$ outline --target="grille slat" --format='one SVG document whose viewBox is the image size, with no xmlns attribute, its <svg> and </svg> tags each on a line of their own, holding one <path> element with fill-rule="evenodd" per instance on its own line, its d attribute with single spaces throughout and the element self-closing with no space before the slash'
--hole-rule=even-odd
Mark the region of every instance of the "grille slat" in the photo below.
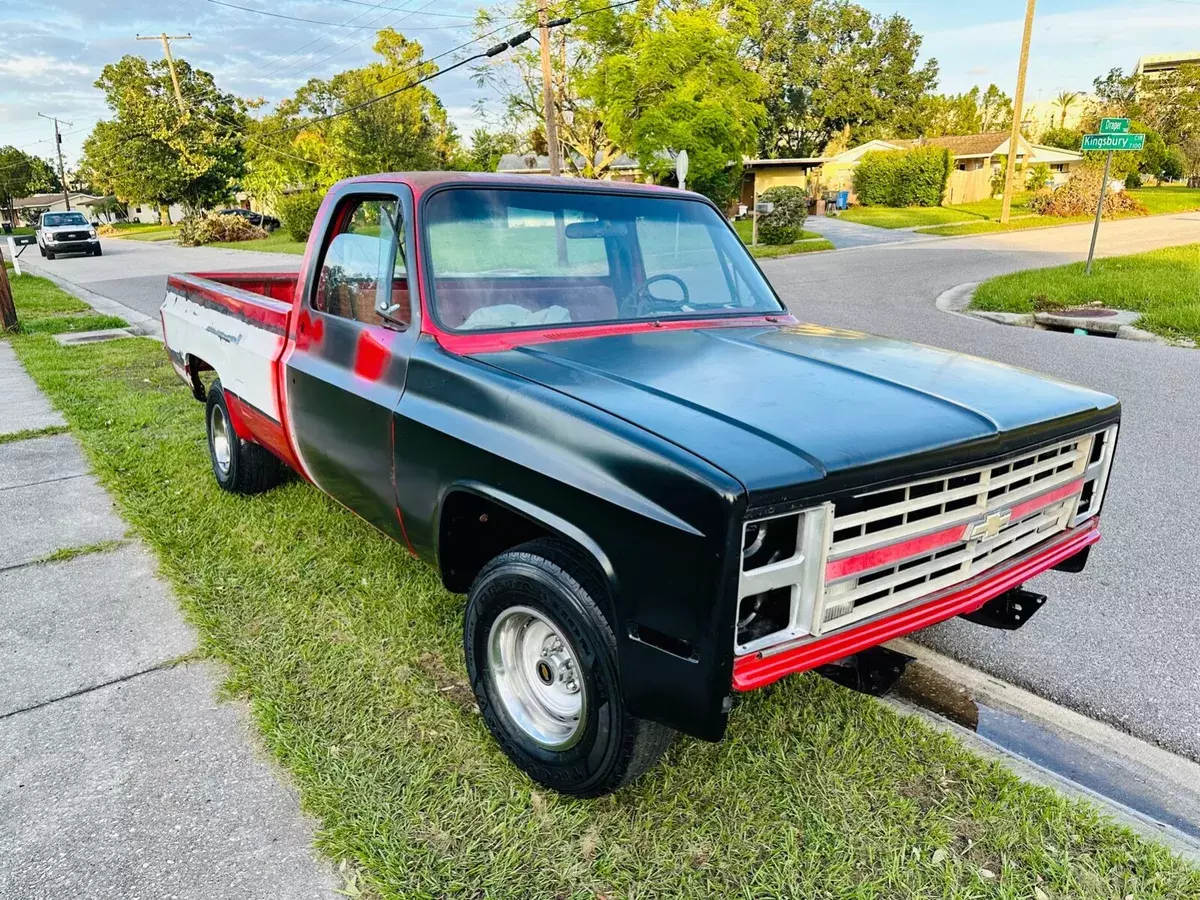
<svg viewBox="0 0 1200 900">
<path fill-rule="evenodd" d="M 833 630 L 967 580 L 1065 529 L 1074 515 L 1079 495 L 1075 492 L 1015 521 L 993 520 L 995 533 L 969 536 L 976 523 L 988 524 L 989 516 L 1001 515 L 1019 504 L 1083 479 L 1091 455 L 1094 436 L 1087 435 L 1022 452 L 987 466 L 968 468 L 894 487 L 865 492 L 835 505 L 829 560 L 839 560 L 888 547 L 922 537 L 963 525 L 963 535 L 947 544 L 882 563 L 827 583 L 818 627 L 823 631 Z"/>
</svg>

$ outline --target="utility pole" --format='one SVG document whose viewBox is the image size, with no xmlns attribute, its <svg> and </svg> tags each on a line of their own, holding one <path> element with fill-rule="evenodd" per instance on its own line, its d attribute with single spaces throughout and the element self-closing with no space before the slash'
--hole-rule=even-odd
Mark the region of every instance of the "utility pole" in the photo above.
<svg viewBox="0 0 1200 900">
<path fill-rule="evenodd" d="M 149 36 L 135 35 L 136 40 L 161 40 L 164 54 L 167 61 L 178 105 L 181 113 L 185 112 L 185 106 L 170 47 L 170 40 L 189 40 L 193 38 L 190 33 L 179 36 L 169 36 L 164 32 L 157 36 L 147 35 Z"/>
<path fill-rule="evenodd" d="M 39 117 L 45 118 L 54 122 L 55 130 L 55 139 L 59 173 L 61 182 L 65 209 L 69 211 L 71 209 L 69 199 L 68 188 L 66 180 L 61 148 L 61 136 L 59 128 L 59 120 L 55 117 L 38 113 Z M 67 122 L 64 124 L 73 125 L 73 123 Z"/>
<path fill-rule="evenodd" d="M 1013 120 L 1010 136 L 1000 219 L 1000 223 L 1009 223 L 1017 154 L 1019 146 L 1020 128 L 1027 67 L 1036 0 L 1027 0 L 1027 5 L 1020 56 L 1016 89 L 1013 104 Z"/>
<path fill-rule="evenodd" d="M 550 175 L 559 176 L 561 172 L 560 151 L 557 135 L 556 115 L 554 105 L 554 91 L 552 79 L 547 0 L 538 0 L 538 14 L 541 66 L 543 81 L 543 108 L 546 140 L 548 151 Z"/>
</svg>

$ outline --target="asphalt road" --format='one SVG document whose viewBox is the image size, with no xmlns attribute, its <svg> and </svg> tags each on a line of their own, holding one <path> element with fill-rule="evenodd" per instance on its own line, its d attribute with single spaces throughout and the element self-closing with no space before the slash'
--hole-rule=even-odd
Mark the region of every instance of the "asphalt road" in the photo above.
<svg viewBox="0 0 1200 900">
<path fill-rule="evenodd" d="M 967 352 L 1047 373 L 1117 395 L 1124 404 L 1124 424 L 1103 518 L 1104 539 L 1083 574 L 1047 573 L 1029 584 L 1052 599 L 1027 626 L 1016 632 L 999 632 L 956 620 L 922 633 L 920 640 L 965 662 L 1146 739 L 1200 760 L 1200 718 L 1195 714 L 1200 679 L 1200 351 L 1007 327 L 935 310 L 934 298 L 948 287 L 1012 271 L 1079 260 L 1086 255 L 1090 225 L 967 238 L 916 240 L 766 261 L 763 268 L 799 318 L 818 323 L 873 332 Z M 68 280 L 155 316 L 168 272 L 297 268 L 300 257 L 107 241 L 102 259 L 74 258 L 35 262 Z M 1200 213 L 1107 223 L 1102 228 L 1098 252 L 1105 256 L 1200 240 Z"/>
</svg>

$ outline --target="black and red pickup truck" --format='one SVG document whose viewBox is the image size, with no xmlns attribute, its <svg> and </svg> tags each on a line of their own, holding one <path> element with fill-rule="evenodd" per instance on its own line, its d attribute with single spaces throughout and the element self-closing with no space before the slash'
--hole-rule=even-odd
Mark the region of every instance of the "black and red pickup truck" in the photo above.
<svg viewBox="0 0 1200 900">
<path fill-rule="evenodd" d="M 734 694 L 831 663 L 844 670 L 883 642 L 957 615 L 1002 628 L 1022 624 L 1044 598 L 1021 589 L 1026 580 L 1051 567 L 1079 572 L 1094 541 L 1116 442 L 1121 407 L 1109 396 L 980 359 L 856 332 L 803 324 L 789 313 L 718 209 L 700 195 L 660 188 L 533 177 L 419 173 L 361 177 L 336 184 L 320 209 L 300 274 L 172 275 L 161 314 L 170 360 L 206 406 L 213 471 L 221 487 L 244 494 L 268 489 L 290 468 L 439 570 L 448 590 L 467 594 L 464 635 L 467 670 L 487 725 L 512 760 L 538 782 L 581 797 L 609 792 L 650 767 L 678 730 L 711 741 L 723 737 Z"/>
</svg>

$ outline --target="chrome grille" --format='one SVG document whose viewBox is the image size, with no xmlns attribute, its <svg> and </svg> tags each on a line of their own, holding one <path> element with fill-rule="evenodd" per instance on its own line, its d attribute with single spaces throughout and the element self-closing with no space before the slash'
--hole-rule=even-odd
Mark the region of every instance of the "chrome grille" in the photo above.
<svg viewBox="0 0 1200 900">
<path fill-rule="evenodd" d="M 1082 485 L 1095 461 L 1092 454 L 1095 435 L 1086 435 L 1019 453 L 1000 462 L 918 480 L 900 486 L 858 494 L 835 503 L 825 589 L 819 614 L 814 617 L 815 632 L 828 632 L 969 579 L 1068 527 L 1075 515 Z"/>
</svg>

